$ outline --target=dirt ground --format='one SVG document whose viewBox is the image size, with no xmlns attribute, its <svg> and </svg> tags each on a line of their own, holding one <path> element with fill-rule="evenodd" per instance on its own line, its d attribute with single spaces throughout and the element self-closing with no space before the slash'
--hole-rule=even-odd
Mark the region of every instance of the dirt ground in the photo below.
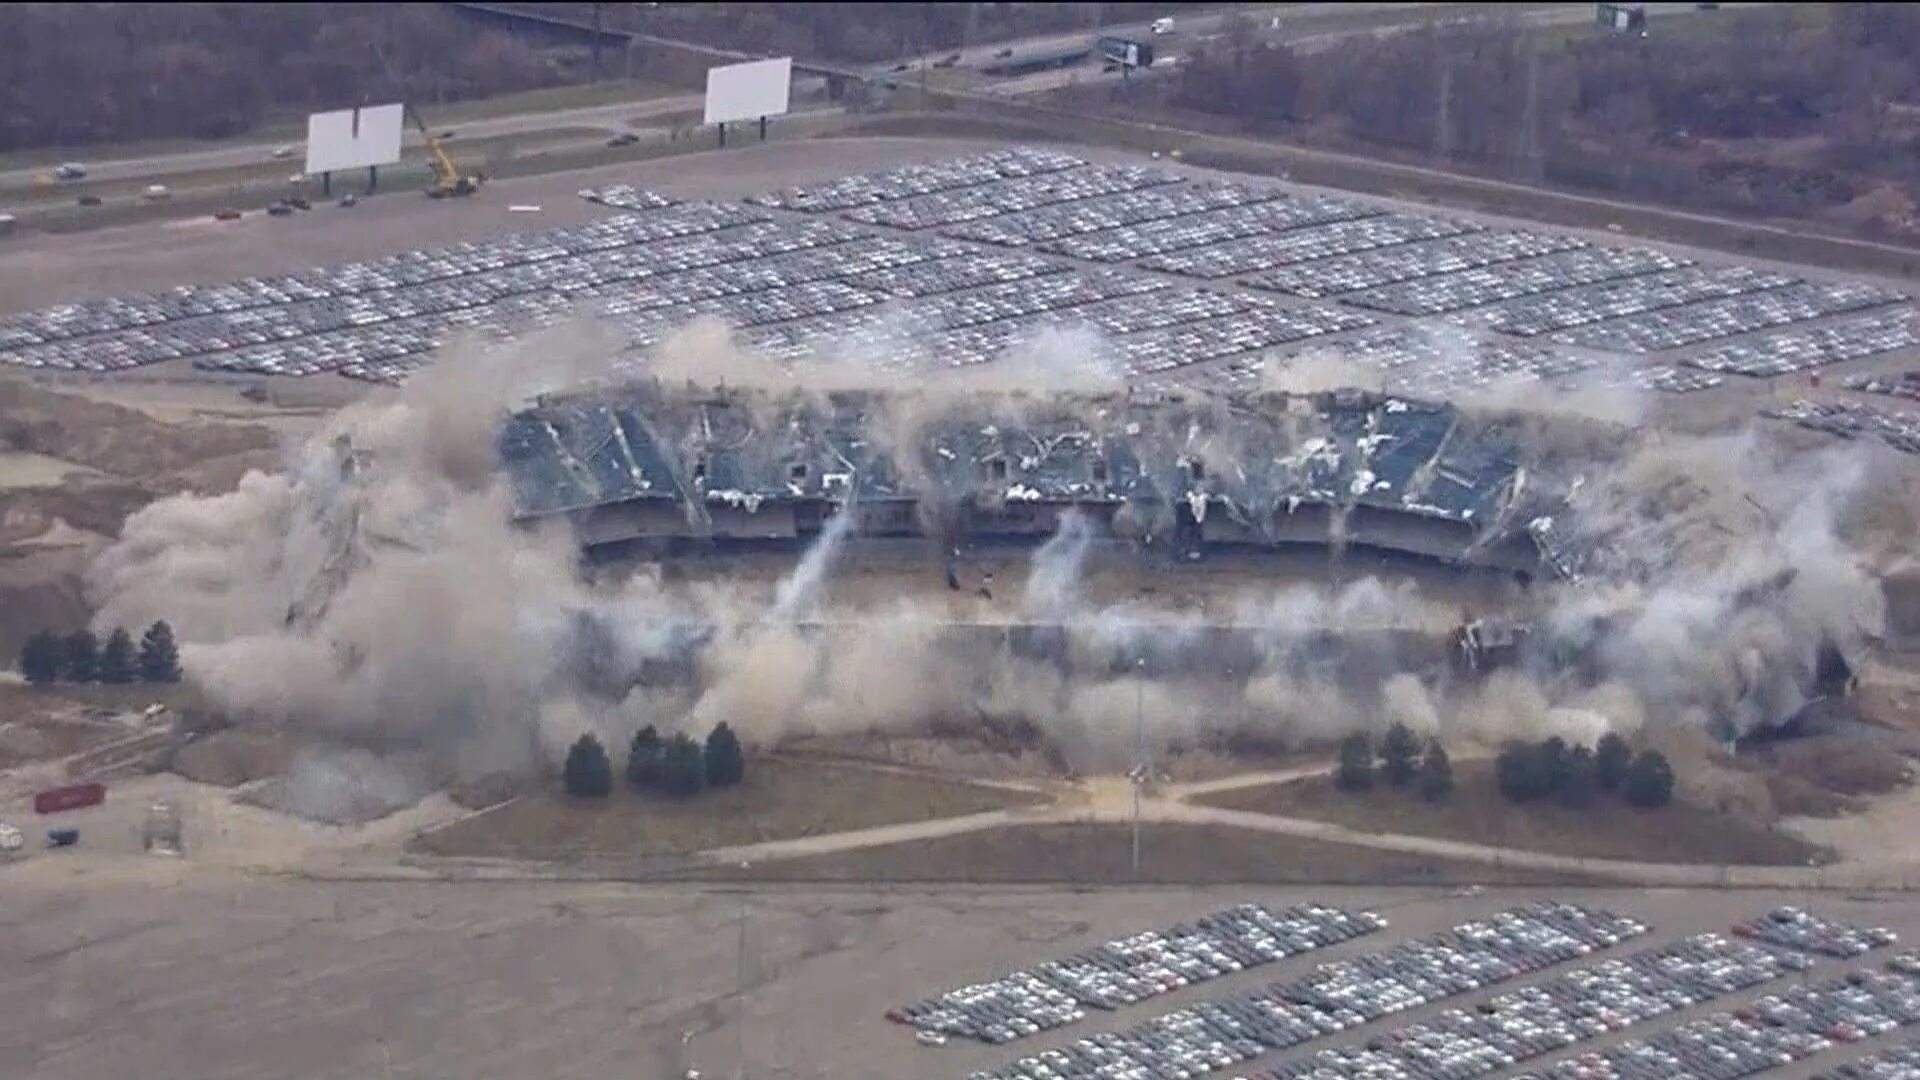
<svg viewBox="0 0 1920 1080">
<path fill-rule="evenodd" d="M 1328 821 L 1366 831 L 1409 833 L 1574 856 L 1660 862 L 1715 862 L 1801 866 L 1821 856 L 1819 848 L 1790 834 L 1755 824 L 1739 816 L 1716 813 L 1677 801 L 1657 811 L 1643 811 L 1606 796 L 1584 811 L 1549 802 L 1520 806 L 1507 802 L 1494 783 L 1491 761 L 1456 763 L 1456 789 L 1449 799 L 1437 805 L 1424 802 L 1409 789 L 1380 788 L 1356 795 L 1337 790 L 1328 776 L 1205 795 L 1193 800 L 1204 805 Z"/>
<path fill-rule="evenodd" d="M 714 848 L 957 816 L 1046 801 L 1039 795 L 937 777 L 813 762 L 799 763 L 770 758 L 751 758 L 746 779 L 738 787 L 709 791 L 691 801 L 635 792 L 620 783 L 606 801 L 576 800 L 551 791 L 529 795 L 422 836 L 413 847 L 424 853 L 445 856 L 572 860 L 689 853 Z"/>
<path fill-rule="evenodd" d="M 1145 884 L 1306 883 L 1565 885 L 1579 883 L 1574 876 L 1526 868 L 1466 863 L 1211 825 L 1151 824 L 1142 829 L 1140 873 L 1132 872 L 1132 830 L 1123 824 L 1079 823 L 1021 826 L 789 860 L 744 870 L 725 868 L 698 871 L 701 880 L 879 883 L 943 882 L 1123 885 L 1132 881 Z"/>
<path fill-rule="evenodd" d="M 10 880 L 0 955 L 0 1038 L 14 1074 L 34 1080 L 118 1080 L 131 1076 L 318 1080 L 663 1077 L 697 1066 L 705 1076 L 854 1077 L 953 1076 L 1004 1066 L 1034 1051 L 1301 973 L 1304 961 L 1249 971 L 1085 1021 L 1072 1030 L 999 1048 L 959 1043 L 928 1050 L 882 1016 L 887 1009 L 1126 935 L 1251 900 L 1277 906 L 1310 901 L 1373 908 L 1390 918 L 1388 930 L 1314 955 L 1314 961 L 1348 958 L 1544 896 L 1604 906 L 1650 923 L 1649 945 L 1806 899 L 1792 894 L 1620 890 L 1265 887 L 1097 890 L 941 887 L 935 890 L 801 886 L 748 891 L 565 883 L 381 883 L 172 875 L 181 863 L 160 863 L 140 878 Z M 1836 896 L 1819 902 L 1819 914 L 1864 925 L 1888 925 L 1909 938 L 1920 928 L 1920 903 Z M 1291 1056 L 1368 1037 L 1372 1028 L 1316 1042 Z"/>
</svg>

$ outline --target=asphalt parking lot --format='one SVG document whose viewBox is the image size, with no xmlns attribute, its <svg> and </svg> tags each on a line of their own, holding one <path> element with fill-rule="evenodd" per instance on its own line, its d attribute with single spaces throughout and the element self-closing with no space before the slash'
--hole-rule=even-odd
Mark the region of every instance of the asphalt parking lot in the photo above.
<svg viewBox="0 0 1920 1080">
<path fill-rule="evenodd" d="M 663 1075 L 689 1061 L 708 1076 L 729 1075 L 743 1050 L 749 1077 L 952 1076 L 1005 1068 L 1058 1044 L 1124 1030 L 1207 1001 L 1241 995 L 1548 898 L 1612 911 L 1649 927 L 1630 941 L 1424 1007 L 1408 1008 L 1216 1074 L 1246 1075 L 1432 1020 L 1451 1006 L 1477 1016 L 1479 1002 L 1707 931 L 1732 939 L 1729 924 L 1792 902 L 1850 926 L 1886 925 L 1911 940 L 1920 930 L 1920 907 L 1909 899 L 1678 891 L 1189 888 L 1091 891 L 944 888 L 939 891 L 793 888 L 737 891 L 559 883 L 387 883 L 233 879 L 189 875 L 162 888 L 142 879 L 46 878 L 12 883 L 0 959 L 12 974 L 0 989 L 0 1039 L 28 1077 L 91 1080 L 139 1075 L 213 1077 L 476 1077 Z M 1246 903 L 1280 912 L 1301 903 L 1380 912 L 1391 924 L 1378 932 L 1188 986 L 999 1047 L 961 1038 L 930 1048 L 885 1013 L 904 1004 Z M 1793 974 L 1581 1044 L 1582 1053 L 1778 994 L 1802 978 Z M 1908 1038 L 1893 1032 L 1812 1056 L 1768 1075 L 1790 1080 Z M 1809 985 L 1880 965 L 1891 949 L 1849 961 L 1820 957 L 1806 975 Z"/>
<path fill-rule="evenodd" d="M 1909 299 L 1887 286 L 1692 257 L 1536 228 L 1522 229 L 1248 180 L 1197 177 L 1165 163 L 1092 162 L 1054 149 L 1013 147 L 775 190 L 733 201 L 675 198 L 624 182 L 579 191 L 602 218 L 302 272 L 73 303 L 0 318 L 0 362 L 33 370 L 105 373 L 178 360 L 211 372 L 305 377 L 330 374 L 397 383 L 463 334 L 504 340 L 583 314 L 613 330 L 630 368 L 678 326 L 699 315 L 720 318 L 778 362 L 863 350 L 896 372 L 985 365 L 1056 329 L 1091 330 L 1082 345 L 1129 379 L 1153 384 L 1248 385 L 1261 369 L 1320 346 L 1382 368 L 1391 389 L 1443 395 L 1512 379 L 1575 387 L 1600 368 L 1605 386 L 1683 394 L 1724 386 L 1726 375 L 1775 376 L 1913 349 L 1920 341 Z"/>
</svg>

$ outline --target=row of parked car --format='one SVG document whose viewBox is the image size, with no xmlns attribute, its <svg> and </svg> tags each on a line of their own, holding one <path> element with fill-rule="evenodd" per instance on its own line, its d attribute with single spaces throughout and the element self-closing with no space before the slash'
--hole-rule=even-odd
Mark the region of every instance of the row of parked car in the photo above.
<svg viewBox="0 0 1920 1080">
<path fill-rule="evenodd" d="M 1349 200 L 1320 196 L 1283 196 L 1264 201 L 1041 242 L 1038 250 L 1099 262 L 1124 262 L 1269 234 L 1380 215 L 1385 211 Z"/>
<path fill-rule="evenodd" d="M 1920 1040 L 1915 1040 L 1812 1075 L 1809 1080 L 1920 1080 Z"/>
<path fill-rule="evenodd" d="M 1855 403 L 1798 400 L 1788 405 L 1762 410 L 1764 416 L 1792 421 L 1805 428 L 1849 439 L 1865 436 L 1877 437 L 1889 446 L 1907 453 L 1920 454 L 1920 416 L 1875 408 Z"/>
<path fill-rule="evenodd" d="M 1496 996 L 1471 1009 L 1449 1009 L 1430 1020 L 1377 1035 L 1362 1044 L 1327 1050 L 1280 1066 L 1264 1075 L 1270 1080 L 1470 1080 L 1619 1032 L 1669 1013 L 1750 988 L 1811 965 L 1809 958 L 1777 952 L 1703 933 L 1659 948 L 1572 970 L 1527 987 Z"/>
<path fill-rule="evenodd" d="M 1798 907 L 1782 906 L 1757 919 L 1737 924 L 1732 929 L 1733 934 L 1772 944 L 1844 958 L 1860 956 L 1875 948 L 1890 946 L 1897 941 L 1897 934 L 1883 927 L 1857 928 L 1818 917 Z"/>
<path fill-rule="evenodd" d="M 1268 1051 L 1295 1046 L 1393 1014 L 1492 985 L 1605 949 L 1646 932 L 1645 924 L 1603 911 L 1547 901 L 1519 907 L 1390 949 L 1317 966 L 1309 975 L 1248 993 L 1194 1005 L 1122 1031 L 1098 1034 L 1022 1059 L 999 1072 L 974 1072 L 969 1080 L 1161 1080 L 1195 1076 L 1241 1063 Z"/>
<path fill-rule="evenodd" d="M 1118 1009 L 1190 985 L 1344 942 L 1386 928 L 1386 920 L 1377 914 L 1308 903 L 1277 911 L 1255 904 L 1244 904 L 1161 930 L 1146 931 L 1110 941 L 1089 950 L 986 982 L 967 986 L 889 1013 L 890 1018 L 926 1032 L 959 1035 L 996 1044 L 1082 1020 L 1085 1008 Z"/>
<path fill-rule="evenodd" d="M 1701 1080 L 1736 1080 L 1799 1062 L 1843 1044 L 1920 1022 L 1920 979 L 1904 974 L 1862 972 L 1816 986 L 1797 985 L 1762 999 L 1751 1007 L 1717 1013 L 1643 1040 L 1630 1040 L 1612 1048 L 1572 1058 L 1535 1073 L 1524 1074 L 1517 1080 L 1668 1080 L 1675 1077 L 1695 1077 Z M 1826 1075 L 1854 1077 L 1866 1061 Z"/>
<path fill-rule="evenodd" d="M 1643 353 L 1681 348 L 1703 342 L 1783 325 L 1892 304 L 1908 297 L 1903 294 L 1861 282 L 1802 282 L 1775 289 L 1647 313 L 1631 318 L 1582 327 L 1553 337 L 1558 342 L 1620 353 Z"/>
<path fill-rule="evenodd" d="M 903 200 L 945 191 L 1077 168 L 1087 164 L 1083 160 L 1054 150 L 1029 147 L 1014 147 L 938 163 L 911 165 L 889 171 L 851 176 L 820 184 L 796 186 L 749 198 L 748 202 L 769 207 L 817 213 L 835 212 L 876 204 Z"/>
<path fill-rule="evenodd" d="M 1308 298 L 1330 297 L 1401 282 L 1455 273 L 1582 248 L 1586 242 L 1564 234 L 1511 230 L 1485 230 L 1310 261 L 1247 277 L 1242 283 L 1261 289 Z"/>
<path fill-rule="evenodd" d="M 1246 206 L 1279 198 L 1279 189 L 1250 187 L 1239 183 L 1205 182 L 1169 184 L 1102 197 L 1072 200 L 1019 213 L 1005 214 L 959 224 L 943 230 L 945 236 L 1010 247 L 1020 247 L 1160 220 Z"/>
<path fill-rule="evenodd" d="M 1742 342 L 1729 344 L 1687 359 L 1686 364 L 1703 370 L 1761 377 L 1784 375 L 1920 345 L 1920 309 L 1904 305 L 1890 309 L 1834 320 L 1821 326 L 1776 332 Z M 1848 381 L 1849 388 L 1920 398 L 1920 391 L 1901 390 L 1902 382 L 1875 376 Z"/>
<path fill-rule="evenodd" d="M 1459 325 L 1483 326 L 1487 317 L 1476 309 L 1644 274 L 1663 272 L 1691 265 L 1690 261 L 1650 249 L 1594 246 L 1450 274 L 1380 286 L 1344 295 L 1341 302 L 1410 317 L 1445 315 Z"/>
<path fill-rule="evenodd" d="M 1797 280 L 1788 276 L 1744 266 L 1693 266 L 1667 271 L 1618 278 L 1600 283 L 1502 303 L 1475 313 L 1473 321 L 1506 334 L 1530 337 L 1700 301 L 1718 299 L 1783 287 Z"/>
<path fill-rule="evenodd" d="M 1028 211 L 1037 208 L 1178 183 L 1179 176 L 1161 169 L 1128 165 L 1092 165 L 944 191 L 900 201 L 877 203 L 845 211 L 844 216 L 851 221 L 911 230 L 943 228 L 974 220 Z"/>
<path fill-rule="evenodd" d="M 1306 262 L 1407 243 L 1444 238 L 1478 230 L 1478 226 L 1459 220 L 1398 213 L 1387 213 L 1267 235 L 1254 236 L 1222 244 L 1153 256 L 1140 261 L 1140 265 L 1150 270 L 1208 279 L 1248 276 Z"/>
</svg>

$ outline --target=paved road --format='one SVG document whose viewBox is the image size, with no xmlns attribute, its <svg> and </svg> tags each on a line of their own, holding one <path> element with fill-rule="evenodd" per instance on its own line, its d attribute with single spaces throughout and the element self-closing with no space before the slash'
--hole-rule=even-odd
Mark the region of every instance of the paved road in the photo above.
<svg viewBox="0 0 1920 1080">
<path fill-rule="evenodd" d="M 1887 865 L 1834 867 L 1732 866 L 1713 864 L 1679 864 L 1584 858 L 1399 833 L 1364 832 L 1325 822 L 1197 805 L 1186 801 L 1192 795 L 1297 779 L 1324 771 L 1327 765 L 1319 764 L 1169 787 L 1142 797 L 1139 812 L 1142 822 L 1222 825 L 1288 836 L 1475 863 L 1562 872 L 1638 885 L 1680 887 L 1721 886 L 1806 888 L 1830 885 L 1904 887 L 1920 868 Z M 1100 778 L 1069 788 L 1064 799 L 1051 806 L 994 811 L 961 817 L 718 849 L 704 857 L 721 864 L 760 863 L 947 837 L 1013 825 L 1129 822 L 1133 812 L 1132 789 L 1124 779 Z"/>
<path fill-rule="evenodd" d="M 537 133 L 564 127 L 596 128 L 610 135 L 635 129 L 633 121 L 701 109 L 703 94 L 691 93 L 639 101 L 524 113 L 437 125 L 457 129 L 459 136 L 448 145 L 455 153 L 464 140 Z M 162 155 L 98 159 L 86 157 L 90 181 L 162 180 L 174 174 L 274 163 L 274 150 L 289 143 L 285 140 L 249 142 Z M 1240 14 L 1262 19 L 1277 13 L 1306 27 L 1330 17 L 1351 17 L 1356 10 L 1392 9 L 1404 12 L 1406 25 L 1425 24 L 1433 8 L 1450 6 L 1430 3 L 1362 4 L 1334 3 L 1313 5 L 1279 5 L 1245 10 Z M 963 64 L 976 67 L 1004 48 L 1026 51 L 1084 41 L 1089 31 L 1075 31 L 977 47 L 964 52 Z M 1160 41 L 1189 41 L 1215 33 L 1228 13 L 1221 11 L 1179 17 L 1178 34 Z M 32 188 L 35 177 L 50 170 L 46 165 L 32 168 L 0 171 L 0 190 Z M 1356 33 L 1374 32 L 1382 23 L 1374 19 L 1369 25 L 1315 35 L 1315 40 L 1329 41 Z M 1129 23 L 1100 28 L 1101 33 L 1148 35 L 1147 23 Z M 299 155 L 281 160 L 290 173 L 300 171 Z M 1062 83 L 1042 81 L 1019 93 L 1050 89 Z M 419 147 L 418 135 L 409 129 L 403 145 Z M 895 64 L 878 64 L 871 69 L 877 73 L 889 71 Z M 908 61 L 910 68 L 922 59 Z M 924 58 L 929 64 L 939 56 Z"/>
<path fill-rule="evenodd" d="M 597 128 L 611 134 L 634 129 L 631 121 L 701 108 L 701 95 L 678 95 L 670 97 L 552 111 L 526 113 L 441 125 L 459 132 L 447 145 L 456 156 L 461 142 L 480 138 L 539 133 L 565 127 Z M 148 157 L 87 162 L 90 181 L 111 181 L 152 177 L 161 178 L 171 174 L 272 163 L 275 148 L 286 143 L 260 142 Z M 48 171 L 46 167 L 0 171 L 0 188 L 32 186 L 35 175 Z M 301 157 L 297 154 L 283 162 L 290 173 L 301 171 Z M 416 132 L 408 131 L 403 145 L 415 148 L 422 143 Z"/>
</svg>

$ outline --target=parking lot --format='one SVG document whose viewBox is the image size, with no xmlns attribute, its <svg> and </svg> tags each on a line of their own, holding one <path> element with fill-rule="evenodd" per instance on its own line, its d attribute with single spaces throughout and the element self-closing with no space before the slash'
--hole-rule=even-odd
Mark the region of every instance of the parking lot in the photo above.
<svg viewBox="0 0 1920 1080">
<path fill-rule="evenodd" d="M 1515 909 L 1423 940 L 1316 968 L 1312 975 L 1250 995 L 1197 1002 L 1126 1030 L 1102 1033 L 1022 1058 L 1000 1072 L 975 1072 L 969 1080 L 1064 1080 L 1068 1078 L 1195 1076 L 1298 1048 L 1334 1033 L 1540 971 L 1552 974 L 1467 1007 L 1445 1007 L 1422 1021 L 1382 1031 L 1362 1042 L 1298 1053 L 1250 1075 L 1261 1080 L 1474 1080 L 1599 1040 L 1617 1045 L 1568 1057 L 1527 1076 L 1533 1080 L 1694 1076 L 1734 1080 L 1920 1021 L 1920 980 L 1905 961 L 1809 985 L 1816 955 L 1853 959 L 1893 944 L 1898 936 L 1886 928 L 1857 928 L 1786 905 L 1735 925 L 1735 938 L 1713 930 L 1691 934 L 1661 946 L 1586 961 L 1649 931 L 1643 922 L 1547 900 Z M 1791 976 L 1801 981 L 1729 1012 L 1719 1010 L 1644 1039 L 1618 1040 L 1619 1035 Z"/>
<path fill-rule="evenodd" d="M 890 1013 L 888 1017 L 921 1030 L 922 1041 L 937 1045 L 945 1035 L 960 1035 L 996 1045 L 1083 1020 L 1085 1007 L 1109 1010 L 1151 999 L 1183 987 L 1323 948 L 1384 929 L 1388 922 L 1376 913 L 1347 911 L 1318 904 L 1299 905 L 1276 913 L 1256 904 L 1244 904 L 1162 930 L 1142 931 L 1066 958 L 1054 960 L 983 983 L 967 986 Z"/>
<path fill-rule="evenodd" d="M 579 192 L 606 216 L 574 225 L 227 284 L 76 302 L 0 319 L 0 362 L 35 370 L 103 373 L 178 360 L 210 372 L 400 381 L 462 334 L 502 340 L 583 315 L 608 329 L 630 370 L 673 329 L 698 315 L 722 319 L 776 363 L 852 351 L 893 372 L 986 365 L 1054 330 L 1086 328 L 1076 346 L 1133 381 L 1232 388 L 1252 385 L 1263 368 L 1317 348 L 1385 368 L 1404 391 L 1442 397 L 1521 377 L 1552 386 L 1609 386 L 1680 394 L 1716 389 L 1730 373 L 1764 378 L 1920 346 L 1920 324 L 1900 293 L 1865 281 L 1807 280 L 1788 272 L 1425 213 L 1254 181 L 1196 178 L 1156 164 L 1093 164 L 1056 150 L 1017 147 L 764 193 L 735 202 L 679 201 L 623 183 Z"/>
<path fill-rule="evenodd" d="M 1793 422 L 1804 428 L 1848 439 L 1873 437 L 1898 450 L 1912 454 L 1920 454 L 1920 415 L 1860 404 L 1809 401 L 1802 399 L 1785 406 L 1767 408 L 1765 416 Z"/>
<path fill-rule="evenodd" d="M 708 1076 L 868 1077 L 962 1077 L 1140 1026 L 1147 1020 L 1305 980 L 1321 963 L 1363 977 L 1357 960 L 1430 938 L 1547 900 L 1614 912 L 1649 928 L 1628 940 L 1419 1007 L 1409 1007 L 1207 1075 L 1252 1077 L 1336 1046 L 1365 1045 L 1392 1029 L 1431 1023 L 1450 1006 L 1478 1016 L 1481 1002 L 1711 932 L 1742 948 L 1729 926 L 1790 902 L 1834 922 L 1920 933 L 1920 909 L 1903 896 L 1602 889 L 1278 888 L 1056 889 L 803 887 L 703 889 L 553 881 L 417 883 L 216 877 L 170 861 L 185 877 L 163 888 L 141 878 L 48 876 L 9 884 L 19 930 L 0 945 L 13 976 L 0 991 L 0 1029 L 25 1075 L 95 1080 L 134 1076 L 365 1078 L 681 1076 L 691 1067 Z M 914 999 L 1070 956 L 1246 904 L 1279 914 L 1305 904 L 1381 913 L 1387 929 L 1086 1016 L 1068 1027 L 997 1046 L 959 1037 L 933 1048 L 883 1014 Z M 1733 1013 L 1803 981 L 1818 987 L 1882 965 L 1887 949 L 1851 961 L 1817 956 L 1813 967 L 1549 1053 L 1535 1070 L 1720 1012 Z M 1777 1071 L 1786 1080 L 1887 1052 L 1907 1037 L 1895 1032 L 1829 1050 Z"/>
</svg>

